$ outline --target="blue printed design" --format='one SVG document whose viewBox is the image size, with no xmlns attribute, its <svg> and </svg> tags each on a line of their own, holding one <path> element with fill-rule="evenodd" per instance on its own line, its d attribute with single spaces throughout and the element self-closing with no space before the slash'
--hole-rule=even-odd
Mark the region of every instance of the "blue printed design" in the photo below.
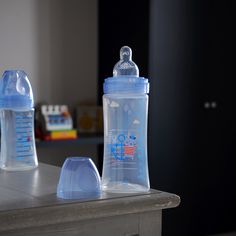
<svg viewBox="0 0 236 236">
<path fill-rule="evenodd" d="M 117 160 L 122 160 L 129 159 L 133 160 L 134 158 L 137 146 L 136 137 L 134 134 L 128 135 L 122 133 L 112 138 L 111 149 L 111 151 L 112 157 L 116 159 Z"/>
</svg>

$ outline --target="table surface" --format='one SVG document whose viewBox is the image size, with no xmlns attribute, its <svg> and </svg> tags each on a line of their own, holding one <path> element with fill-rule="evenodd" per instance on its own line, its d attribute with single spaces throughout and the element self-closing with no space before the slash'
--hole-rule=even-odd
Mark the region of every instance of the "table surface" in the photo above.
<svg viewBox="0 0 236 236">
<path fill-rule="evenodd" d="M 0 170 L 0 229 L 14 229 L 17 224 L 26 227 L 33 224 L 41 224 L 50 222 L 51 224 L 63 221 L 80 220 L 92 218 L 107 217 L 117 215 L 150 211 L 158 210 L 168 208 L 175 207 L 179 204 L 180 199 L 177 195 L 156 190 L 150 190 L 149 192 L 140 194 L 113 194 L 103 193 L 99 198 L 82 200 L 66 200 L 57 198 L 56 193 L 57 184 L 58 182 L 61 168 L 40 163 L 38 168 L 33 170 L 18 172 L 11 172 Z"/>
</svg>

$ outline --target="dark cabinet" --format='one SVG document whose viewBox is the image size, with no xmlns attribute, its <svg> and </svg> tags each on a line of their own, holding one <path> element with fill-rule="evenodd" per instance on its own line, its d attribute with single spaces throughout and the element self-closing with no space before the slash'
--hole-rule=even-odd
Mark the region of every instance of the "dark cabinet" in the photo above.
<svg viewBox="0 0 236 236">
<path fill-rule="evenodd" d="M 134 60 L 140 68 L 140 75 L 149 77 L 150 83 L 149 130 L 148 135 L 149 151 L 149 167 L 151 187 L 177 193 L 181 198 L 181 203 L 178 208 L 164 215 L 163 224 L 163 236 L 207 235 L 229 231 L 236 231 L 235 220 L 232 216 L 235 211 L 234 199 L 236 198 L 235 189 L 235 155 L 232 136 L 235 131 L 233 126 L 232 57 L 232 1 L 195 0 L 172 0 L 128 1 L 123 5 L 112 6 L 113 2 L 101 0 L 99 4 L 99 72 L 100 96 L 102 92 L 102 85 L 104 77 L 111 75 L 113 66 L 117 61 L 119 47 L 127 44 L 134 49 Z"/>
<path fill-rule="evenodd" d="M 163 235 L 206 235 L 236 230 L 236 226 L 232 215 L 235 210 L 235 204 L 230 204 L 236 197 L 234 186 L 234 182 L 236 178 L 234 169 L 235 163 L 232 137 L 234 130 L 232 116 L 233 103 L 232 78 L 232 9 L 229 1 L 188 1 L 184 0 L 176 1 L 161 1 L 151 1 L 150 34 L 150 76 L 152 80 L 150 102 L 149 160 L 151 179 L 153 186 L 170 191 L 175 192 L 180 195 L 182 200 L 180 207 L 166 216 L 163 227 Z"/>
</svg>

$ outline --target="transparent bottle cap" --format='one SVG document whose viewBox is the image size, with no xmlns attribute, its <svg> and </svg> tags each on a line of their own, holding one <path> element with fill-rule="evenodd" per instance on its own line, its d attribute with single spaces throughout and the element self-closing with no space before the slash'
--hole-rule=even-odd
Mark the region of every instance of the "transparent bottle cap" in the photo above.
<svg viewBox="0 0 236 236">
<path fill-rule="evenodd" d="M 70 157 L 65 160 L 62 168 L 59 181 L 57 188 L 57 197 L 65 199 L 77 199 L 96 198 L 100 196 L 101 192 L 101 182 L 99 174 L 97 169 L 91 158 L 83 157 Z"/>
<path fill-rule="evenodd" d="M 131 48 L 127 46 L 123 46 L 120 50 L 120 61 L 116 63 L 113 69 L 113 77 L 127 76 L 138 77 L 139 77 L 139 71 L 138 67 L 132 60 L 132 52 Z"/>
<path fill-rule="evenodd" d="M 29 109 L 33 107 L 34 103 L 32 88 L 29 80 L 27 75 L 24 71 L 20 70 L 6 70 L 3 75 L 1 80 L 0 78 L 0 109 Z"/>
</svg>

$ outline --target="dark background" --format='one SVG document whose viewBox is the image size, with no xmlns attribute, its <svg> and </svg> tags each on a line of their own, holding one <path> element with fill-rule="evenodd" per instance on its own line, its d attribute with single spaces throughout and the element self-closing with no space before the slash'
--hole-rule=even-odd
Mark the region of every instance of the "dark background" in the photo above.
<svg viewBox="0 0 236 236">
<path fill-rule="evenodd" d="M 102 85 L 104 78 L 111 76 L 113 67 L 119 59 L 119 48 L 128 44 L 133 50 L 133 59 L 139 67 L 141 76 L 150 78 L 149 135 L 149 167 L 151 187 L 178 194 L 181 198 L 180 207 L 164 211 L 163 218 L 163 236 L 188 235 L 206 235 L 232 231 L 236 231 L 236 221 L 234 215 L 236 210 L 235 203 L 235 155 L 232 136 L 235 130 L 233 126 L 232 57 L 232 1 L 196 0 L 146 0 L 134 1 L 128 0 L 124 2 L 117 1 L 99 0 L 99 101 L 101 105 Z"/>
</svg>

